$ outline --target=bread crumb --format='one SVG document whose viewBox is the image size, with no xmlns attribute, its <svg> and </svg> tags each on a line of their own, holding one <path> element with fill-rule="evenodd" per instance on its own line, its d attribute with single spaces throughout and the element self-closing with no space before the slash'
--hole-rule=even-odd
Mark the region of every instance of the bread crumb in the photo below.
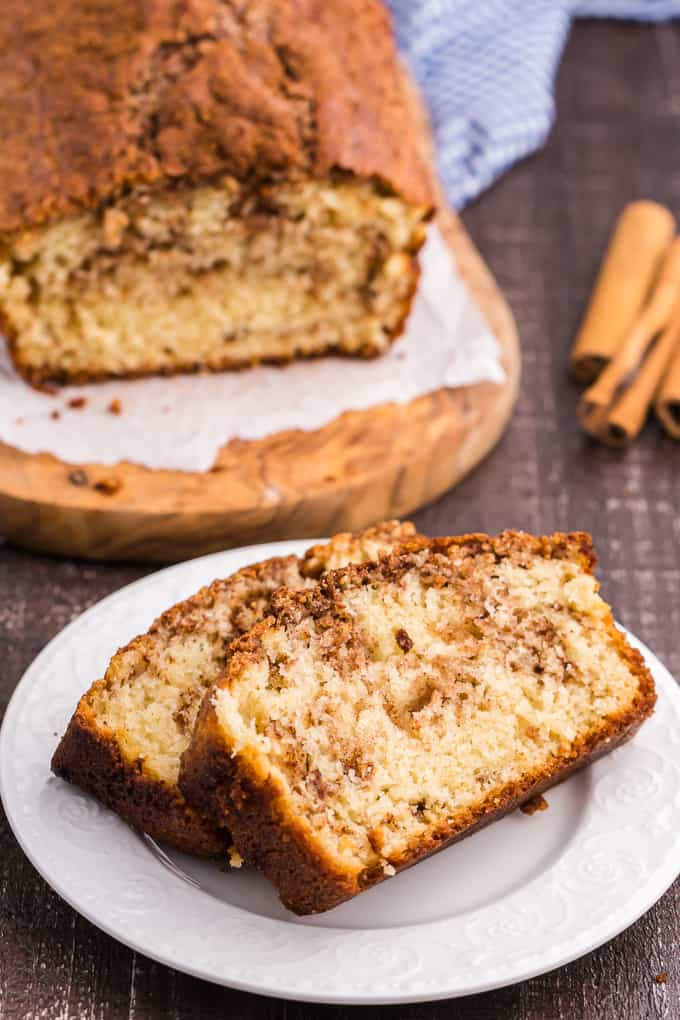
<svg viewBox="0 0 680 1020">
<path fill-rule="evenodd" d="M 107 411 L 111 414 L 116 415 L 120 415 L 122 411 L 122 401 L 118 398 L 112 399 L 107 408 Z"/>
<path fill-rule="evenodd" d="M 51 419 L 56 420 L 58 420 L 61 416 L 60 411 L 56 409 L 55 409 L 53 410 L 52 410 L 50 415 Z"/>
<path fill-rule="evenodd" d="M 667 982 L 668 976 L 667 971 L 662 971 L 656 975 L 654 979 L 657 984 L 663 984 Z"/>
<path fill-rule="evenodd" d="M 229 865 L 231 868 L 238 869 L 242 867 L 243 863 L 243 859 L 237 849 L 232 845 L 228 851 Z"/>
<path fill-rule="evenodd" d="M 87 403 L 87 398 L 82 396 L 70 398 L 68 402 L 68 406 L 73 409 L 81 409 L 85 407 Z"/>
<path fill-rule="evenodd" d="M 106 477 L 95 482 L 94 487 L 96 490 L 104 494 L 109 495 L 115 494 L 122 487 L 122 483 L 118 479 L 111 477 Z"/>
<path fill-rule="evenodd" d="M 548 809 L 549 805 L 543 794 L 537 794 L 520 806 L 520 811 L 527 815 L 532 815 L 537 812 L 542 812 Z"/>
<path fill-rule="evenodd" d="M 70 483 L 76 486 L 82 486 L 88 484 L 88 477 L 85 471 L 81 469 L 76 469 L 69 472 L 68 479 Z"/>
</svg>

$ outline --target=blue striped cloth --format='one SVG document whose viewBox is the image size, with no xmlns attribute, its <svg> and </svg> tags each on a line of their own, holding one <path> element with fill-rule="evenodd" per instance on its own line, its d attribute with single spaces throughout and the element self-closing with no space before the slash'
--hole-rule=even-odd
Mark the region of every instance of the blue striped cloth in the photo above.
<svg viewBox="0 0 680 1020">
<path fill-rule="evenodd" d="M 514 0 L 387 0 L 393 14 L 398 42 L 427 99 L 436 137 L 440 172 L 452 204 L 460 209 L 520 158 L 542 146 L 554 119 L 554 77 L 573 17 L 611 17 L 653 21 L 680 17 L 680 0 Z"/>
</svg>

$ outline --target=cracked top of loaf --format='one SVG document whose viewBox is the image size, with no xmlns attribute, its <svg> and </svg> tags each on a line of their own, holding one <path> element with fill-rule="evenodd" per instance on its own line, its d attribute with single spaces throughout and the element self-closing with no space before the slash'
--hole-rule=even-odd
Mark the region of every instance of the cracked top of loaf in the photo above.
<svg viewBox="0 0 680 1020">
<path fill-rule="evenodd" d="M 208 180 L 224 175 L 252 181 L 323 175 L 337 167 L 364 177 L 376 177 L 413 204 L 431 204 L 427 170 L 420 157 L 387 10 L 376 0 L 12 0 L 0 19 L 0 116 L 5 140 L 0 150 L 0 233 L 22 230 L 100 203 L 129 186 Z"/>
</svg>

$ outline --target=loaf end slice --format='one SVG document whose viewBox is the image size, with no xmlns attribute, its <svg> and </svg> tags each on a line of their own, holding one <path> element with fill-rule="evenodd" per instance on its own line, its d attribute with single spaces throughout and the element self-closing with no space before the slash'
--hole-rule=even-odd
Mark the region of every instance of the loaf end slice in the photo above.
<svg viewBox="0 0 680 1020">
<path fill-rule="evenodd" d="M 313 546 L 304 557 L 276 557 L 246 568 L 225 579 L 220 579 L 165 612 L 150 629 L 114 654 L 104 677 L 93 684 L 80 701 L 52 760 L 52 771 L 90 793 L 134 827 L 187 852 L 208 856 L 225 854 L 230 845 L 229 832 L 187 803 L 177 784 L 180 755 L 188 744 L 200 702 L 207 688 L 221 675 L 228 661 L 230 644 L 267 614 L 273 592 L 283 584 L 292 589 L 314 585 L 323 572 L 349 563 L 368 561 L 417 535 L 412 523 L 391 521 L 376 526 L 358 535 L 339 534 L 328 543 Z"/>
<path fill-rule="evenodd" d="M 642 659 L 615 627 L 610 609 L 597 594 L 591 538 L 579 533 L 539 538 L 508 531 L 497 537 L 474 535 L 416 543 L 376 563 L 330 572 L 312 590 L 296 593 L 281 590 L 272 601 L 272 614 L 236 644 L 224 677 L 205 698 L 180 771 L 180 785 L 190 802 L 230 829 L 238 851 L 275 883 L 284 904 L 299 915 L 325 910 L 495 820 L 629 738 L 654 708 L 654 683 Z"/>
</svg>

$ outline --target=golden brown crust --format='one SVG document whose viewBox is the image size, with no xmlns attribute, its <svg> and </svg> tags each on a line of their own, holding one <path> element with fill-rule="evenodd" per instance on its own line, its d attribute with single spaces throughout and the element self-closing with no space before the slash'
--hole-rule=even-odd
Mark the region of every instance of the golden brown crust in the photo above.
<svg viewBox="0 0 680 1020">
<path fill-rule="evenodd" d="M 381 523 L 357 535 L 339 534 L 329 542 L 311 547 L 303 557 L 275 557 L 249 566 L 226 578 L 219 578 L 187 599 L 169 608 L 153 623 L 147 633 L 136 637 L 114 655 L 105 677 L 94 684 L 82 697 L 52 760 L 52 769 L 56 774 L 86 790 L 136 828 L 185 852 L 203 856 L 226 854 L 231 842 L 228 831 L 188 804 L 177 786 L 150 775 L 143 761 L 133 759 L 125 753 L 115 734 L 93 710 L 93 704 L 108 682 L 119 682 L 119 666 L 130 654 L 140 661 L 151 655 L 155 642 L 177 635 L 189 634 L 205 627 L 205 620 L 218 599 L 224 604 L 223 637 L 226 655 L 229 642 L 244 634 L 265 612 L 273 589 L 282 584 L 301 585 L 317 579 L 336 556 L 350 557 L 366 547 L 394 545 L 419 537 L 412 523 L 393 520 Z"/>
<path fill-rule="evenodd" d="M 134 828 L 173 845 L 182 851 L 202 856 L 215 856 L 225 853 L 231 842 L 229 833 L 217 827 L 188 804 L 180 792 L 168 784 L 144 774 L 143 763 L 125 757 L 112 731 L 108 731 L 93 714 L 88 698 L 93 688 L 81 700 L 53 757 L 51 765 L 53 773 L 91 794 Z"/>
<path fill-rule="evenodd" d="M 0 233 L 14 232 L 103 203 L 127 187 L 210 181 L 224 175 L 253 182 L 299 176 L 324 176 L 337 167 L 379 181 L 416 205 L 431 205 L 428 173 L 412 140 L 414 127 L 404 93 L 387 11 L 378 0 L 259 0 L 246 4 L 231 0 L 83 0 L 13 0 L 0 23 L 0 110 L 5 142 L 0 153 Z"/>
<path fill-rule="evenodd" d="M 255 774 L 253 764 L 243 756 L 233 754 L 220 729 L 211 694 L 203 700 L 191 743 L 182 760 L 179 783 L 189 802 L 223 824 L 228 821 L 235 844 L 245 860 L 262 870 L 277 888 L 284 904 L 298 914 L 326 911 L 386 877 L 382 868 L 358 874 L 342 872 L 334 861 L 320 849 L 303 819 L 289 814 L 273 777 Z M 307 617 L 331 617 L 340 610 L 339 595 L 347 587 L 396 579 L 416 565 L 432 585 L 445 584 L 449 550 L 469 546 L 471 556 L 512 556 L 518 562 L 533 555 L 572 560 L 591 573 L 596 561 L 590 536 L 580 533 L 536 537 L 510 531 L 493 538 L 480 534 L 412 542 L 403 550 L 378 562 L 327 573 L 315 588 L 304 592 L 280 591 L 272 601 L 272 614 L 232 647 L 231 667 L 218 686 L 228 686 L 246 663 L 262 656 L 262 636 L 277 623 L 295 623 Z M 655 706 L 654 682 L 640 654 L 630 647 L 610 615 L 605 623 L 618 651 L 639 681 L 637 696 L 626 710 L 609 718 L 546 768 L 525 776 L 522 783 L 508 784 L 474 809 L 459 813 L 454 824 L 444 825 L 408 848 L 400 858 L 390 861 L 397 872 L 489 824 L 630 738 Z"/>
</svg>

